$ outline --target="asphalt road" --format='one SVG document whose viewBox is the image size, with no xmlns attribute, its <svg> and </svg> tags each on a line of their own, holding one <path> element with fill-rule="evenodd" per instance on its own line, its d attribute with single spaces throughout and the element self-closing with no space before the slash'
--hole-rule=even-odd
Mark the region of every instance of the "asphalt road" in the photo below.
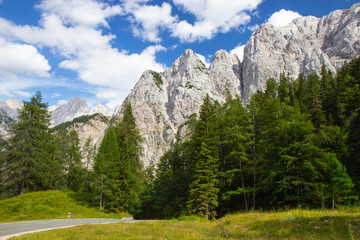
<svg viewBox="0 0 360 240">
<path fill-rule="evenodd" d="M 0 223 L 0 240 L 3 240 L 13 236 L 17 236 L 26 233 L 41 231 L 59 228 L 69 227 L 74 226 L 88 224 L 104 224 L 108 223 L 127 222 L 135 222 L 131 220 L 111 219 L 91 218 L 89 219 L 68 219 L 48 220 L 32 221 L 16 222 L 4 223 Z"/>
</svg>

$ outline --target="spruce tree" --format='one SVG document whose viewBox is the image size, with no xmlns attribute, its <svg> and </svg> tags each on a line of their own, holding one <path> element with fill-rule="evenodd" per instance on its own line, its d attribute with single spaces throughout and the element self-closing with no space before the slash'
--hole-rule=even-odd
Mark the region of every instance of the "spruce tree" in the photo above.
<svg viewBox="0 0 360 240">
<path fill-rule="evenodd" d="M 199 120 L 196 127 L 194 136 L 195 148 L 195 164 L 194 179 L 190 186 L 188 205 L 189 212 L 203 215 L 210 219 L 216 216 L 216 208 L 218 205 L 218 193 L 219 191 L 217 175 L 219 166 L 219 159 L 220 137 L 217 119 L 217 113 L 216 106 L 207 94 L 201 107 Z"/>
<path fill-rule="evenodd" d="M 85 160 L 85 167 L 84 165 L 85 171 L 84 191 L 88 191 L 89 185 L 89 175 L 90 171 L 93 167 L 94 151 L 94 146 L 92 146 L 92 140 L 90 136 L 89 136 L 86 141 L 82 150 L 82 155 Z"/>
<path fill-rule="evenodd" d="M 144 190 L 144 171 L 142 163 L 140 160 L 141 149 L 140 144 L 142 140 L 137 128 L 131 105 L 125 101 L 123 105 L 123 117 L 116 127 L 116 131 L 119 153 L 119 160 L 116 166 L 119 176 L 116 183 L 118 185 L 118 189 L 115 195 L 115 202 L 116 208 L 122 211 L 127 211 L 136 215 L 140 207 L 141 201 L 141 195 Z"/>
<path fill-rule="evenodd" d="M 113 127 L 109 127 L 103 139 L 97 154 L 94 159 L 93 178 L 93 188 L 94 192 L 98 195 L 100 209 L 105 209 L 116 211 L 116 206 L 114 207 L 115 196 L 114 195 L 118 190 L 116 182 L 119 177 L 118 164 L 120 158 L 116 135 L 114 131 Z"/>
<path fill-rule="evenodd" d="M 225 154 L 224 160 L 221 165 L 221 174 L 224 178 L 228 186 L 227 190 L 221 198 L 230 200 L 233 196 L 242 195 L 244 200 L 244 206 L 245 210 L 249 210 L 249 194 L 252 189 L 246 183 L 246 178 L 248 178 L 246 169 L 249 165 L 250 160 L 249 156 L 249 152 L 252 146 L 252 137 L 250 121 L 247 110 L 243 106 L 239 97 L 234 98 L 236 99 L 229 98 L 226 103 L 225 112 L 224 123 L 222 127 L 223 143 L 223 150 L 222 154 Z"/>
<path fill-rule="evenodd" d="M 3 167 L 3 175 L 5 178 L 5 183 L 7 190 L 17 194 L 22 194 L 27 191 L 31 191 L 44 190 L 53 188 L 57 178 L 59 177 L 59 172 L 60 166 L 53 156 L 54 152 L 53 143 L 53 137 L 49 128 L 50 115 L 47 111 L 47 104 L 43 103 L 41 93 L 37 92 L 33 97 L 31 97 L 29 102 L 24 102 L 22 107 L 19 111 L 18 120 L 13 122 L 9 129 L 11 136 Z"/>
</svg>

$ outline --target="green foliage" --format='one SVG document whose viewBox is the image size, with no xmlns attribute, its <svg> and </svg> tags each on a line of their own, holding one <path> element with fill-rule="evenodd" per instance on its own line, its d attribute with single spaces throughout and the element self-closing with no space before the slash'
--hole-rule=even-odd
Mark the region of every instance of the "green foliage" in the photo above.
<svg viewBox="0 0 360 240">
<path fill-rule="evenodd" d="M 163 84 L 162 78 L 160 74 L 154 71 L 150 71 L 150 72 L 152 75 L 154 79 L 156 85 L 162 92 L 162 87 L 161 87 Z"/>
<path fill-rule="evenodd" d="M 359 146 L 360 112 L 360 83 L 359 76 L 360 62 L 359 57 L 343 67 L 335 77 L 324 66 L 319 77 L 315 72 L 307 77 L 300 75 L 297 81 L 282 73 L 278 82 L 274 79 L 268 79 L 264 93 L 259 91 L 252 96 L 246 110 L 238 97 L 234 99 L 229 97 L 223 106 L 212 103 L 208 96 L 204 100 L 198 121 L 194 116 L 180 128 L 189 130 L 184 142 L 179 138 L 173 148 L 162 157 L 155 178 L 149 182 L 147 193 L 147 216 L 155 216 L 161 218 L 168 218 L 172 216 L 182 216 L 187 213 L 182 202 L 187 201 L 188 213 L 195 213 L 211 218 L 217 213 L 221 215 L 227 212 L 260 208 L 333 207 L 354 203 L 358 198 L 360 186 L 360 158 Z"/>
<path fill-rule="evenodd" d="M 204 221 L 204 219 L 196 216 L 191 216 L 180 220 L 139 222 L 130 224 L 126 223 L 122 223 L 101 225 L 87 225 L 35 233 L 30 234 L 19 237 L 21 239 L 99 239 L 105 240 L 110 239 L 205 239 L 213 240 L 238 239 L 251 239 L 255 240 L 266 239 L 295 239 L 299 240 L 316 239 L 359 239 L 360 235 L 360 225 L 358 220 L 360 216 L 359 209 L 353 209 L 340 211 L 326 210 L 321 210 L 313 211 L 296 209 L 291 211 L 269 212 L 255 212 L 243 214 L 232 214 L 215 221 Z"/>
<path fill-rule="evenodd" d="M 105 123 L 108 123 L 109 121 L 106 117 L 99 113 L 96 113 L 92 115 L 85 115 L 75 118 L 71 121 L 68 121 L 60 124 L 54 127 L 54 130 L 57 131 L 61 131 L 69 128 L 77 123 L 87 123 L 91 120 L 97 118 L 101 121 Z"/>
<path fill-rule="evenodd" d="M 195 167 L 193 181 L 190 185 L 188 205 L 189 211 L 191 213 L 195 213 L 203 215 L 210 220 L 216 216 L 216 208 L 218 205 L 218 192 L 219 192 L 217 175 L 219 166 L 220 135 L 219 128 L 219 124 L 216 117 L 217 111 L 217 106 L 212 101 L 208 95 L 205 96 L 203 105 L 201 106 L 199 120 L 196 126 L 194 137 L 195 150 L 194 165 Z"/>
<path fill-rule="evenodd" d="M 85 170 L 81 160 L 82 156 L 80 151 L 79 140 L 77 132 L 73 130 L 69 132 L 65 129 L 56 134 L 55 145 L 55 156 L 62 167 L 62 172 L 63 172 L 61 185 L 67 188 L 77 192 L 83 189 L 84 185 L 83 184 L 84 180 Z"/>
<path fill-rule="evenodd" d="M 117 189 L 116 181 L 119 177 L 118 164 L 120 156 L 117 142 L 117 138 L 113 127 L 110 127 L 107 131 L 103 139 L 97 154 L 94 160 L 93 179 L 93 183 L 92 187 L 99 200 L 99 206 L 100 210 L 105 209 L 110 210 L 114 210 L 114 200 Z"/>
<path fill-rule="evenodd" d="M 55 188 L 55 183 L 59 174 L 59 164 L 53 157 L 54 152 L 53 145 L 53 136 L 49 128 L 49 122 L 50 116 L 47 110 L 47 104 L 43 103 L 41 93 L 37 92 L 35 96 L 31 97 L 30 102 L 25 102 L 22 108 L 19 112 L 18 121 L 14 122 L 10 126 L 9 130 L 12 137 L 9 140 L 9 145 L 5 154 L 2 170 L 1 174 L 6 181 L 2 183 L 3 187 L 10 196 L 16 194 L 22 194 L 28 191 L 34 191 Z"/>
<path fill-rule="evenodd" d="M 116 126 L 115 131 L 116 131 L 118 147 L 120 156 L 117 166 L 117 170 L 119 171 L 119 178 L 117 179 L 118 189 L 115 198 L 115 202 L 116 208 L 122 211 L 125 210 L 135 215 L 139 214 L 139 210 L 141 203 L 141 196 L 144 190 L 144 177 L 145 177 L 142 164 L 140 160 L 141 149 L 140 144 L 142 140 L 137 128 L 131 105 L 127 102 L 124 102 L 123 109 L 123 116 L 120 122 Z"/>
</svg>

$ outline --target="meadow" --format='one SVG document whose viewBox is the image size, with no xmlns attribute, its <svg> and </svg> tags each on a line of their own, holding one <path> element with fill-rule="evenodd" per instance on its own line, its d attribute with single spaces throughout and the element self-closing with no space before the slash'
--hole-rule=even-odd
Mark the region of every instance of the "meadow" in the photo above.
<svg viewBox="0 0 360 240">
<path fill-rule="evenodd" d="M 0 200 L 0 222 L 8 222 L 32 220 L 59 219 L 66 219 L 69 211 L 71 214 L 71 218 L 120 218 L 130 216 L 129 214 L 123 213 L 118 214 L 114 213 L 108 213 L 98 210 L 98 206 L 94 205 L 93 201 L 88 201 L 91 199 L 91 195 L 86 193 L 75 193 L 70 191 L 66 192 L 55 190 L 57 191 L 48 191 L 28 193 L 7 199 Z"/>
<path fill-rule="evenodd" d="M 297 209 L 285 211 L 259 212 L 240 213 L 228 215 L 218 220 L 212 221 L 208 221 L 199 217 L 187 217 L 171 220 L 165 220 L 130 223 L 121 223 L 102 225 L 86 225 L 75 227 L 55 230 L 24 235 L 13 239 L 100 239 L 104 240 L 109 239 L 205 239 L 310 239 L 360 239 L 360 208 L 349 208 L 340 210 L 307 210 Z"/>
</svg>

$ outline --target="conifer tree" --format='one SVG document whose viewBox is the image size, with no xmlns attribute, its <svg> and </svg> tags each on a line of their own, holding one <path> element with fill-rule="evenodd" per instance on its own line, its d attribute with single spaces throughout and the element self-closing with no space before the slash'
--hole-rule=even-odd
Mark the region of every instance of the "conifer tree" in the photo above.
<svg viewBox="0 0 360 240">
<path fill-rule="evenodd" d="M 99 198 L 99 205 L 101 210 L 107 208 L 108 210 L 117 211 L 116 206 L 114 210 L 114 195 L 118 190 L 116 185 L 116 181 L 119 177 L 118 164 L 120 158 L 116 135 L 114 131 L 113 127 L 109 127 L 103 139 L 97 154 L 94 159 L 93 180 L 93 188 L 95 192 Z"/>
<path fill-rule="evenodd" d="M 188 204 L 189 212 L 203 215 L 210 219 L 216 216 L 216 208 L 218 205 L 218 193 L 219 191 L 217 175 L 219 166 L 219 158 L 220 138 L 218 123 L 216 117 L 217 111 L 216 106 L 207 94 L 201 107 L 199 120 L 196 127 L 194 136 L 195 148 L 195 164 L 194 179 L 190 186 L 190 190 Z"/>
<path fill-rule="evenodd" d="M 24 101 L 23 106 L 19 112 L 18 121 L 14 121 L 10 128 L 11 137 L 9 141 L 9 146 L 6 154 L 2 172 L 5 179 L 5 186 L 14 194 L 22 194 L 27 191 L 45 190 L 53 188 L 56 180 L 59 176 L 59 171 L 60 167 L 58 162 L 53 158 L 53 137 L 49 128 L 50 115 L 47 111 L 47 104 L 43 103 L 41 93 L 37 92 L 33 97 L 31 97 L 29 102 Z"/>
<path fill-rule="evenodd" d="M 85 180 L 84 187 L 85 191 L 88 191 L 89 175 L 90 172 L 89 172 L 92 168 L 93 167 L 94 151 L 94 146 L 92 146 L 92 140 L 90 136 L 89 136 L 86 141 L 83 148 L 82 155 L 85 160 Z"/>
<path fill-rule="evenodd" d="M 140 144 L 142 140 L 137 128 L 130 103 L 124 101 L 123 116 L 116 128 L 116 132 L 119 152 L 120 154 L 119 160 L 116 167 L 119 172 L 119 178 L 117 179 L 118 191 L 116 192 L 115 201 L 116 208 L 123 211 L 125 210 L 133 214 L 137 214 L 137 209 L 139 209 L 141 202 L 141 195 L 144 190 L 144 170 L 140 158 L 141 151 Z"/>
<path fill-rule="evenodd" d="M 74 191 L 79 191 L 82 186 L 82 185 L 84 178 L 83 165 L 82 167 L 80 148 L 79 144 L 79 140 L 77 132 L 75 130 L 71 130 L 68 134 L 67 141 L 68 139 L 68 148 L 66 152 L 65 163 L 64 168 L 65 166 L 66 180 L 67 184 L 66 184 L 68 188 Z"/>
<path fill-rule="evenodd" d="M 224 154 L 226 155 L 224 164 L 222 162 L 222 174 L 229 186 L 229 188 L 222 196 L 223 199 L 228 199 L 236 195 L 243 195 L 245 211 L 249 209 L 249 192 L 253 189 L 245 184 L 245 178 L 247 178 L 245 169 L 249 162 L 249 150 L 252 146 L 252 137 L 250 119 L 246 110 L 243 106 L 239 97 L 234 98 L 236 99 L 229 98 L 226 103 L 227 105 L 225 113 L 223 135 L 224 135 L 223 142 Z M 239 182 L 235 180 L 239 178 Z"/>
</svg>

